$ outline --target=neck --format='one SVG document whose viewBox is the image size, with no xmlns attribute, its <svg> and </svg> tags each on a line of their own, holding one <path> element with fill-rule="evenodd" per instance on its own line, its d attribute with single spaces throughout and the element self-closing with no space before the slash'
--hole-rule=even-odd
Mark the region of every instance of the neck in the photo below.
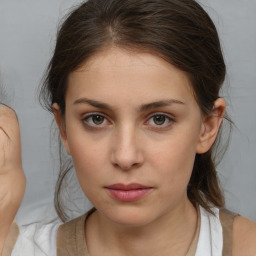
<svg viewBox="0 0 256 256">
<path fill-rule="evenodd" d="M 152 222 L 143 226 L 135 227 L 130 227 L 124 226 L 114 223 L 108 219 L 98 211 L 91 215 L 86 224 L 86 236 L 88 249 L 91 256 L 96 255 L 120 255 L 124 256 L 129 255 L 186 255 L 195 234 L 197 222 L 197 215 L 196 210 L 188 200 L 178 205 L 177 206 Z"/>
</svg>

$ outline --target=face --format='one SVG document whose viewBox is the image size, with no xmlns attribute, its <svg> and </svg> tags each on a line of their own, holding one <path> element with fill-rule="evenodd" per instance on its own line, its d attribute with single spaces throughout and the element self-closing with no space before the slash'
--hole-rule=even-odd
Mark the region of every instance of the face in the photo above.
<svg viewBox="0 0 256 256">
<path fill-rule="evenodd" d="M 72 155 L 79 182 L 85 194 L 99 212 L 113 222 L 123 225 L 137 226 L 146 224 L 154 221 L 188 202 L 186 191 L 192 170 L 196 153 L 209 149 L 209 145 L 204 149 L 203 139 L 207 129 L 202 115 L 193 95 L 190 82 L 186 74 L 158 57 L 145 53 L 130 52 L 118 49 L 110 49 L 94 56 L 81 67 L 69 76 L 66 98 L 66 111 L 61 130 L 62 138 L 67 151 Z M 57 121 L 60 125 L 60 111 L 55 103 L 54 108 Z"/>
</svg>

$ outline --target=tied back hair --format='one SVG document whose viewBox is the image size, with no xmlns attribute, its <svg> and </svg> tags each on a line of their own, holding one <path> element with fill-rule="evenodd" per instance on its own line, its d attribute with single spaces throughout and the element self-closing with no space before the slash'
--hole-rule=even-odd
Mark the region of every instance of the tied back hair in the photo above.
<svg viewBox="0 0 256 256">
<path fill-rule="evenodd" d="M 151 53 L 163 59 L 186 73 L 190 80 L 194 95 L 203 115 L 208 116 L 212 114 L 214 101 L 220 97 L 219 93 L 225 78 L 226 70 L 219 39 L 215 26 L 209 16 L 195 0 L 90 0 L 83 3 L 68 15 L 58 32 L 55 50 L 47 70 L 40 94 L 40 99 L 45 108 L 52 112 L 52 104 L 57 103 L 65 120 L 65 98 L 67 86 L 72 86 L 67 83 L 69 74 L 76 70 L 95 54 L 109 47 L 116 47 L 127 50 Z M 224 204 L 224 199 L 219 184 L 214 159 L 218 138 L 213 147 L 204 154 L 196 155 L 192 173 L 187 190 L 188 197 L 193 204 L 199 204 L 212 214 L 211 206 L 222 207 Z M 55 196 L 55 204 L 57 212 L 62 220 L 66 221 L 65 208 L 60 200 L 60 196 L 63 180 L 67 175 L 72 166 L 68 165 L 66 169 L 61 165 Z"/>
</svg>

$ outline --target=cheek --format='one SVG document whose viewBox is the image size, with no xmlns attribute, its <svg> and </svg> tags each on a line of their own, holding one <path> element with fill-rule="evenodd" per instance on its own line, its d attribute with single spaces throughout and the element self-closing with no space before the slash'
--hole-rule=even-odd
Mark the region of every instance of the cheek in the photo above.
<svg viewBox="0 0 256 256">
<path fill-rule="evenodd" d="M 193 168 L 196 152 L 196 140 L 188 140 L 186 136 L 184 137 L 178 135 L 167 141 L 166 142 L 153 147 L 151 151 L 148 155 L 148 158 L 153 169 L 158 170 L 159 176 L 161 173 L 161 178 L 167 189 L 172 189 L 177 190 L 186 188 L 190 178 Z"/>
<path fill-rule="evenodd" d="M 99 182 L 101 177 L 102 171 L 107 161 L 106 156 L 105 148 L 100 145 L 93 140 L 93 141 L 89 138 L 84 138 L 78 134 L 77 135 L 72 137 L 73 138 L 69 138 L 69 142 L 70 152 L 73 159 L 74 165 L 77 175 L 80 184 L 83 190 L 88 186 L 94 185 L 94 183 Z"/>
<path fill-rule="evenodd" d="M 154 163 L 159 167 L 155 167 L 162 174 L 158 183 L 160 186 L 158 198 L 160 199 L 160 204 L 166 204 L 166 199 L 172 207 L 187 195 L 187 188 L 192 172 L 195 157 L 193 153 L 189 148 L 181 147 L 175 147 L 175 149 L 167 151 L 163 154 L 158 157 L 158 163 Z"/>
</svg>

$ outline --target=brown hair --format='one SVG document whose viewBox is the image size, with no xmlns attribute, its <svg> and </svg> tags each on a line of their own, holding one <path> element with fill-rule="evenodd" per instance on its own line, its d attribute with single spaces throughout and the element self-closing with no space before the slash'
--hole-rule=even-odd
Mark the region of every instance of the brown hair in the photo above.
<svg viewBox="0 0 256 256">
<path fill-rule="evenodd" d="M 186 72 L 190 78 L 196 100 L 203 114 L 207 115 L 211 114 L 214 102 L 219 96 L 220 89 L 225 77 L 226 69 L 216 28 L 208 15 L 196 1 L 192 0 L 89 0 L 70 13 L 62 25 L 58 33 L 55 51 L 48 68 L 41 92 L 41 97 L 47 109 L 52 112 L 52 103 L 58 103 L 63 115 L 65 111 L 65 94 L 68 86 L 67 79 L 70 73 L 75 70 L 93 55 L 106 47 L 112 46 L 134 50 L 145 51 L 159 56 L 171 64 Z M 211 205 L 223 207 L 224 201 L 218 182 L 215 166 L 212 155 L 212 149 L 204 154 L 196 155 L 193 171 L 187 190 L 189 199 L 194 203 L 198 203 L 211 213 Z M 58 199 L 62 182 L 69 168 L 60 172 L 55 195 L 57 212 L 61 218 L 65 219 L 62 206 Z"/>
</svg>

